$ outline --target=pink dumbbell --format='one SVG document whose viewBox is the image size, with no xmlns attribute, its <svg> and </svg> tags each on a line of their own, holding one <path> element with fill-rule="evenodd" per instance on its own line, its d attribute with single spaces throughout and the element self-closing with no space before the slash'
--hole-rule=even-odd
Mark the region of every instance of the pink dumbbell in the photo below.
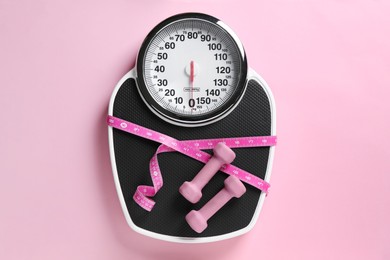
<svg viewBox="0 0 390 260">
<path fill-rule="evenodd" d="M 235 154 L 229 147 L 222 143 L 218 143 L 213 150 L 214 154 L 206 164 L 194 178 L 191 182 L 184 182 L 179 189 L 179 191 L 189 202 L 195 203 L 199 201 L 202 196 L 201 190 L 210 180 L 215 174 L 222 166 L 222 165 L 231 163 L 235 159 Z"/>
<path fill-rule="evenodd" d="M 233 197 L 239 198 L 247 191 L 244 185 L 236 176 L 230 176 L 224 181 L 225 187 L 218 193 L 198 211 L 193 210 L 186 215 L 186 220 L 193 230 L 199 233 L 203 232 L 207 227 L 207 220 L 211 217 L 221 208 Z"/>
</svg>

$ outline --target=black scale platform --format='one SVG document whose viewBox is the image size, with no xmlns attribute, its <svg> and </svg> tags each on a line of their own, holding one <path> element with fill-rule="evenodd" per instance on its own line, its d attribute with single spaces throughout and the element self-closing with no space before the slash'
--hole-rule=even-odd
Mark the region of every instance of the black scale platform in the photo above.
<svg viewBox="0 0 390 260">
<path fill-rule="evenodd" d="M 185 215 L 193 209 L 199 209 L 217 193 L 224 185 L 224 180 L 228 175 L 221 172 L 217 173 L 202 191 L 203 197 L 196 205 L 185 200 L 178 191 L 182 183 L 193 178 L 203 166 L 203 164 L 179 153 L 162 153 L 158 158 L 164 181 L 164 185 L 154 198 L 156 204 L 151 212 L 147 212 L 134 202 L 132 198 L 138 185 L 152 185 L 151 177 L 149 173 L 149 161 L 155 152 L 159 144 L 113 128 L 114 147 L 118 176 L 129 214 L 135 225 L 146 230 L 166 235 L 182 237 L 207 237 L 227 234 L 245 228 L 251 221 L 259 200 L 260 191 L 249 185 L 245 184 L 247 191 L 240 199 L 232 199 L 208 221 L 208 227 L 203 233 L 199 234 L 192 230 L 185 221 Z M 257 81 L 250 80 L 245 94 L 239 105 L 225 118 L 215 123 L 202 127 L 188 128 L 172 125 L 159 118 L 149 110 L 139 96 L 134 79 L 128 79 L 122 85 L 116 95 L 113 108 L 113 116 L 147 127 L 181 140 L 252 136 L 262 136 L 271 134 L 271 114 L 270 103 L 266 93 Z M 242 148 L 234 149 L 236 156 L 233 164 L 263 179 L 266 172 L 269 155 L 269 147 L 261 147 L 259 148 Z"/>
</svg>

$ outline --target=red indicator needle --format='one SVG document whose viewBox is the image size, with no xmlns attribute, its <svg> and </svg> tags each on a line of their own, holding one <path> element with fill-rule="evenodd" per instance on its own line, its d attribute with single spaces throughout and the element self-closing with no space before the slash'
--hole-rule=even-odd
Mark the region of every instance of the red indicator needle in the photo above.
<svg viewBox="0 0 390 260">
<path fill-rule="evenodd" d="M 194 61 L 191 61 L 190 64 L 190 91 L 191 99 L 193 99 L 194 82 Z"/>
<path fill-rule="evenodd" d="M 193 83 L 194 79 L 194 61 L 191 61 L 190 64 L 190 82 Z"/>
</svg>

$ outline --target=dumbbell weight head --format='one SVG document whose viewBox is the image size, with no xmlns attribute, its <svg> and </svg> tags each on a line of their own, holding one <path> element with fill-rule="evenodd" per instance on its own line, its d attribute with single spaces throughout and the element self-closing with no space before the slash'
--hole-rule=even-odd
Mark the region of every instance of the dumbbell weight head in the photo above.
<svg viewBox="0 0 390 260">
<path fill-rule="evenodd" d="M 225 188 L 229 193 L 232 197 L 239 198 L 246 192 L 246 189 L 244 185 L 238 178 L 234 176 L 231 176 L 224 180 Z"/>
<path fill-rule="evenodd" d="M 234 152 L 227 146 L 223 143 L 219 143 L 214 147 L 213 152 L 213 156 L 219 159 L 219 161 L 223 164 L 228 164 L 232 162 L 235 158 L 236 156 Z"/>
<path fill-rule="evenodd" d="M 193 203 L 194 203 L 198 202 L 201 198 L 202 197 L 202 193 L 198 186 L 192 182 L 189 182 L 187 181 L 183 183 L 179 189 L 179 191 L 182 195 L 184 197 L 189 201 Z"/>
</svg>

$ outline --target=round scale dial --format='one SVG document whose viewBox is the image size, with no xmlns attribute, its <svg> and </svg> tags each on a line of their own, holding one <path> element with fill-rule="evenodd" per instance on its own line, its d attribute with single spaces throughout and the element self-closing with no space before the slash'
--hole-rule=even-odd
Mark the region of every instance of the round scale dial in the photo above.
<svg viewBox="0 0 390 260">
<path fill-rule="evenodd" d="M 238 39 L 228 27 L 216 18 L 201 14 L 191 14 L 179 15 L 169 18 L 153 29 L 144 42 L 139 53 L 137 61 L 137 85 L 142 98 L 151 110 L 165 120 L 171 123 L 187 126 L 197 126 L 213 122 L 221 118 L 233 109 L 238 102 L 245 89 L 247 68 L 246 57 L 242 46 Z"/>
</svg>

